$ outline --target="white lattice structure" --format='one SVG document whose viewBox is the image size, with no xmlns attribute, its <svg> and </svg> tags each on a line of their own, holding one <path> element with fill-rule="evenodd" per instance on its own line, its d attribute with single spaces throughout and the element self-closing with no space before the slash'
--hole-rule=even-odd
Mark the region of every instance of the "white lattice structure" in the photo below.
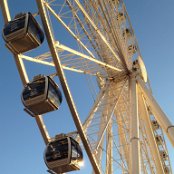
<svg viewBox="0 0 174 174">
<path fill-rule="evenodd" d="M 172 170 L 163 133 L 167 135 L 172 145 L 174 145 L 174 127 L 162 110 L 152 95 L 146 71 L 143 65 L 138 44 L 132 28 L 126 8 L 122 0 L 36 0 L 39 14 L 41 19 L 48 44 L 49 47 L 47 51 L 35 57 L 22 54 L 14 55 L 16 63 L 22 82 L 24 85 L 29 81 L 23 60 L 30 61 L 47 66 L 54 67 L 59 78 L 78 133 L 77 140 L 82 143 L 90 161 L 94 173 L 99 174 L 126 173 L 135 174 L 142 173 L 171 174 Z M 64 70 L 84 74 L 89 78 L 96 79 L 98 86 L 97 91 L 99 91 L 89 114 L 84 123 L 82 123 L 75 104 L 65 75 Z M 36 120 L 42 136 L 46 145 L 51 139 L 40 114 Z M 71 39 L 72 45 L 68 43 L 62 43 L 57 39 L 57 23 L 62 26 L 67 34 Z M 2 0 L 1 5 L 5 23 L 11 20 L 8 4 L 6 0 Z"/>
</svg>

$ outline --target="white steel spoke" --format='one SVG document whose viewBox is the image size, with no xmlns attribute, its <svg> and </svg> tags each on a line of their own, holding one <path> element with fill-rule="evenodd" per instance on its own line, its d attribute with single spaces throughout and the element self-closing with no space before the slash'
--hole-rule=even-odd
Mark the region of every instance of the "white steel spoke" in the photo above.
<svg viewBox="0 0 174 174">
<path fill-rule="evenodd" d="M 115 43 L 116 46 L 117 44 L 117 49 L 118 47 L 120 54 L 121 59 L 122 57 L 123 63 L 124 63 L 126 68 L 132 68 L 127 64 L 126 59 L 124 54 L 127 52 L 124 51 L 123 53 L 122 47 L 121 38 L 119 38 L 119 34 L 118 34 L 116 29 L 118 29 L 116 25 L 115 15 L 112 6 L 112 4 L 107 2 L 108 1 L 104 1 L 102 2 L 101 0 L 97 0 L 100 7 L 102 11 L 108 26 L 110 28 L 111 34 Z"/>
<path fill-rule="evenodd" d="M 56 12 L 50 7 L 48 3 L 45 2 L 46 7 L 48 8 L 51 13 L 55 16 L 58 21 L 59 19 L 59 23 L 60 21 L 61 23 L 68 31 L 79 43 L 92 57 L 94 57 L 93 53 L 89 50 L 88 49 L 80 40 L 76 35 L 66 24 L 61 18 L 57 13 L 56 15 Z"/>
<path fill-rule="evenodd" d="M 113 66 L 98 60 L 96 58 L 88 56 L 79 52 L 68 47 L 64 45 L 57 43 L 56 42 L 56 47 L 60 49 L 62 49 L 66 51 L 70 52 L 81 57 L 85 59 L 87 59 L 98 64 L 107 68 L 110 68 L 111 69 L 119 72 L 122 71 L 122 70 L 115 67 L 113 67 Z"/>
<path fill-rule="evenodd" d="M 98 95 L 94 104 L 89 114 L 89 115 L 85 121 L 83 125 L 83 128 L 85 132 L 93 119 L 94 115 L 97 111 L 100 105 L 103 101 L 105 96 L 107 93 L 109 86 L 107 83 L 104 88 L 101 89 L 99 95 Z"/>
<path fill-rule="evenodd" d="M 72 66 L 62 65 L 62 67 L 63 69 L 79 73 L 88 74 L 94 76 L 96 76 L 96 72 L 95 74 L 92 70 L 92 72 L 89 70 L 84 69 L 83 65 L 79 66 L 81 67 L 77 69 L 77 67 Z M 41 60 L 38 58 L 40 57 L 35 57 L 33 58 L 29 56 L 23 55 L 19 55 L 19 57 L 28 61 L 30 61 L 36 63 L 37 63 L 49 66 L 54 66 L 52 67 L 56 66 L 53 64 L 55 63 L 51 61 Z M 49 58 L 51 55 L 51 53 L 48 54 L 47 52 L 46 54 Z M 101 75 L 103 71 L 101 70 L 97 71 L 100 72 Z"/>
<path fill-rule="evenodd" d="M 19 55 L 19 57 L 28 61 L 29 61 L 45 65 L 50 66 L 55 66 L 53 62 L 50 62 L 44 61 L 34 58 L 24 55 Z M 93 74 L 88 71 L 85 71 L 69 67 L 63 66 L 62 67 L 63 69 L 79 73 L 82 73 L 91 75 L 95 75 L 97 74 Z"/>
<path fill-rule="evenodd" d="M 124 125 L 125 124 L 123 119 L 122 118 L 123 114 L 124 115 L 120 110 L 119 114 L 118 112 L 114 112 L 117 114 L 115 114 L 116 116 L 118 128 L 119 139 L 120 147 L 120 153 L 122 157 L 122 159 L 125 159 L 125 161 L 123 165 L 123 168 L 126 168 L 128 171 L 129 161 L 129 149 L 128 142 L 126 134 L 128 134 L 128 129 L 127 131 Z M 119 108 L 119 105 L 118 106 Z"/>
<path fill-rule="evenodd" d="M 101 141 L 100 147 L 97 149 L 96 148 L 94 153 L 98 162 L 99 167 L 100 165 L 100 170 L 102 171 L 103 170 L 102 167 L 102 157 L 103 153 L 102 155 L 102 149 L 104 141 L 104 137 L 100 137 L 102 138 L 100 140 L 99 137 L 100 139 L 99 135 L 98 137 L 98 141 Z M 104 116 L 104 112 L 102 116 L 101 114 L 101 117 L 99 125 L 99 133 L 97 134 L 101 134 L 101 132 L 103 129 L 103 121 L 104 123 L 107 119 L 105 115 Z"/>
<path fill-rule="evenodd" d="M 113 166 L 112 168 L 113 162 L 113 158 L 112 160 L 113 152 L 113 137 L 112 130 L 113 132 L 112 127 L 112 122 L 110 122 L 107 130 L 107 135 L 106 140 L 107 138 L 106 151 L 106 172 L 104 173 L 108 174 L 112 174 L 113 172 Z"/>
<path fill-rule="evenodd" d="M 128 82 L 125 87 L 122 95 L 120 99 L 119 100 L 117 109 L 115 110 L 115 114 L 117 122 L 118 128 L 119 138 L 120 148 L 120 152 L 125 160 L 125 164 L 123 165 L 128 171 L 129 161 L 129 138 L 129 122 L 130 110 L 129 93 Z"/>
<path fill-rule="evenodd" d="M 73 4 L 72 6 L 71 1 L 67 0 L 66 1 L 66 2 L 69 6 L 71 8 L 72 12 L 76 18 L 79 24 L 86 35 L 90 42 L 92 46 L 99 56 L 101 57 L 100 54 L 97 49 L 94 42 L 93 41 L 93 40 L 90 35 L 86 29 L 84 25 L 84 21 L 83 23 L 80 18 L 76 12 L 77 11 L 73 10 Z"/>
<path fill-rule="evenodd" d="M 94 142 L 93 146 L 93 150 L 97 150 L 100 146 L 101 141 L 112 117 L 113 116 L 113 112 L 116 106 L 117 106 L 117 102 L 124 86 L 126 80 L 119 84 L 114 86 L 114 84 L 112 83 L 109 84 L 109 88 L 104 92 L 106 93 L 99 104 L 97 108 L 96 110 L 95 108 L 95 114 L 91 120 L 91 124 L 88 126 L 88 130 L 87 134 L 89 137 L 88 139 L 92 138 L 93 143 Z M 98 132 L 97 127 L 98 123 L 100 126 L 100 117 L 98 117 L 102 115 L 105 115 L 102 117 L 107 117 L 106 121 L 102 123 L 102 131 L 98 134 L 96 142 L 93 141 L 96 139 L 95 131 L 96 133 Z M 108 114 L 108 118 L 107 116 Z"/>
<path fill-rule="evenodd" d="M 109 43 L 108 43 L 106 39 L 102 34 L 98 28 L 90 17 L 86 12 L 82 5 L 81 4 L 78 0 L 75 0 L 75 1 L 79 8 L 82 12 L 84 15 L 88 20 L 93 27 L 95 31 L 99 34 L 100 37 L 104 42 L 113 54 L 115 58 L 119 61 L 120 61 L 120 57 L 119 59 L 118 55 L 116 55 Z"/>
<path fill-rule="evenodd" d="M 125 81 L 125 83 L 123 85 L 121 91 L 120 89 L 120 94 L 118 96 L 117 100 L 113 106 L 113 107 L 109 113 L 109 109 L 108 111 L 107 108 L 103 110 L 106 110 L 108 112 L 105 114 L 105 111 L 103 113 L 106 115 L 107 115 L 108 118 L 105 120 L 105 124 L 102 131 L 100 131 L 100 133 L 98 137 L 99 137 L 99 140 L 97 144 L 96 145 L 95 150 L 97 150 L 99 148 L 101 141 L 103 138 L 104 134 L 107 129 L 114 114 L 114 110 L 115 110 L 118 104 L 118 102 L 120 98 L 120 97 L 122 94 L 124 88 L 127 81 Z M 111 94 L 108 95 L 112 95 L 112 93 L 110 92 Z"/>
</svg>

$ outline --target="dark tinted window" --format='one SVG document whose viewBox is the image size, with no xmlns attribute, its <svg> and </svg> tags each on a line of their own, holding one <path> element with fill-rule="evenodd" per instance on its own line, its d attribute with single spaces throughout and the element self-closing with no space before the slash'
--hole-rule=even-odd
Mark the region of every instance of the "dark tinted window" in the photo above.
<svg viewBox="0 0 174 174">
<path fill-rule="evenodd" d="M 28 29 L 34 36 L 38 41 L 42 43 L 44 39 L 44 35 L 42 31 L 39 26 L 39 25 L 36 21 L 34 17 L 30 14 L 29 18 Z"/>
<path fill-rule="evenodd" d="M 45 90 L 45 79 L 40 79 L 42 80 L 38 80 L 29 84 L 25 87 L 25 89 L 23 93 L 23 99 L 25 100 L 33 98 L 44 94 Z"/>
<path fill-rule="evenodd" d="M 72 154 L 71 159 L 74 160 L 80 160 L 84 157 L 83 156 L 81 149 L 79 145 L 75 140 L 71 138 L 71 142 Z"/>
<path fill-rule="evenodd" d="M 12 33 L 23 28 L 24 28 L 25 24 L 25 20 L 26 16 L 24 16 L 22 17 L 9 22 L 4 28 L 4 35 L 7 35 Z"/>
<path fill-rule="evenodd" d="M 63 159 L 68 158 L 68 139 L 67 138 L 53 142 L 50 143 L 47 149 L 46 154 L 46 161 L 49 162 Z"/>
<path fill-rule="evenodd" d="M 53 85 L 51 81 L 49 84 L 49 85 L 48 99 L 56 106 L 59 107 L 60 104 L 62 100 L 62 96 L 57 86 Z"/>
</svg>

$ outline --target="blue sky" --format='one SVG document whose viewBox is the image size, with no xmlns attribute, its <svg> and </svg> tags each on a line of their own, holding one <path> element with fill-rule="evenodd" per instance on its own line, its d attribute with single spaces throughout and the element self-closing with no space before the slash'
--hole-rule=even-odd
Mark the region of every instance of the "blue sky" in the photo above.
<svg viewBox="0 0 174 174">
<path fill-rule="evenodd" d="M 43 153 L 45 146 L 38 129 L 35 120 L 29 116 L 24 112 L 20 97 L 22 86 L 16 67 L 13 57 L 9 51 L 5 48 L 3 39 L 0 36 L 0 71 L 1 75 L 0 92 L 1 99 L 0 120 L 0 136 L 1 140 L 0 151 L 0 173 L 7 174 L 13 173 L 20 174 L 46 174 L 46 167 L 43 160 Z M 160 105 L 173 123 L 174 123 L 174 91 L 173 93 L 174 85 L 174 43 L 174 24 L 173 20 L 174 14 L 174 1 L 172 0 L 165 1 L 161 0 L 156 1 L 146 0 L 136 1 L 138 0 L 125 0 L 127 8 L 140 48 L 148 73 L 154 95 Z M 53 136 L 57 133 L 73 131 L 75 128 L 64 98 L 61 108 L 58 112 L 48 114 L 44 119 L 51 136 Z M 83 110 L 79 110 L 83 121 L 90 105 L 91 97 L 85 94 L 87 90 L 85 78 L 78 80 L 79 75 L 75 74 L 71 74 L 68 82 L 72 87 L 73 95 L 79 108 L 83 107 Z M 13 17 L 15 13 L 29 11 L 36 13 L 36 5 L 34 0 L 27 1 L 17 0 L 9 0 L 10 9 Z M 48 74 L 54 72 L 54 70 L 40 65 L 35 65 L 31 63 L 26 63 L 27 70 L 29 71 L 29 78 L 31 79 L 33 75 L 47 71 Z M 172 165 L 174 171 L 174 152 L 173 148 L 167 140 Z M 76 173 L 90 174 L 87 163 L 81 172 L 73 172 Z M 3 25 L 3 19 L 1 14 L 0 16 L 0 26 L 2 31 Z M 77 87 L 80 83 L 81 88 L 80 93 Z M 47 45 L 43 45 L 44 50 Z M 68 78 L 70 74 L 67 73 Z"/>
</svg>

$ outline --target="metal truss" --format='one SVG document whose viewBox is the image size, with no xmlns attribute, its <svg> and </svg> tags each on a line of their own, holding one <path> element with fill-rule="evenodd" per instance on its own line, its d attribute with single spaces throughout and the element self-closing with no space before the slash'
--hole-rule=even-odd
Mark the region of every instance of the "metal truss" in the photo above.
<svg viewBox="0 0 174 174">
<path fill-rule="evenodd" d="M 113 174 L 117 173 L 128 174 L 150 173 L 163 174 L 171 174 L 172 170 L 164 137 L 163 132 L 166 134 L 173 146 L 174 144 L 174 127 L 162 110 L 152 95 L 151 90 L 147 87 L 149 82 L 144 82 L 140 73 L 133 68 L 133 60 L 141 55 L 136 38 L 134 34 L 124 2 L 120 0 L 36 0 L 39 13 L 42 22 L 48 45 L 47 50 L 34 57 L 29 54 L 25 54 L 13 55 L 23 84 L 24 85 L 29 82 L 27 71 L 23 60 L 25 60 L 55 68 L 55 74 L 58 75 L 68 105 L 77 130 L 77 135 L 76 140 L 82 143 L 93 168 L 93 173 L 98 174 Z M 98 88 L 97 87 L 98 94 L 84 123 L 81 122 L 81 118 L 77 110 L 77 107 L 71 94 L 71 89 L 67 82 L 65 74 L 65 70 L 83 74 L 90 78 L 97 80 Z M 51 140 L 45 124 L 41 115 L 37 115 L 36 121 L 46 145 Z M 5 23 L 11 20 L 7 0 L 1 0 L 1 8 Z M 66 32 L 70 40 L 67 42 L 59 37 L 60 30 Z M 132 52 L 133 45 L 136 49 L 136 53 Z M 156 128 L 153 123 L 157 123 Z M 58 23 L 61 28 L 59 30 Z"/>
</svg>

